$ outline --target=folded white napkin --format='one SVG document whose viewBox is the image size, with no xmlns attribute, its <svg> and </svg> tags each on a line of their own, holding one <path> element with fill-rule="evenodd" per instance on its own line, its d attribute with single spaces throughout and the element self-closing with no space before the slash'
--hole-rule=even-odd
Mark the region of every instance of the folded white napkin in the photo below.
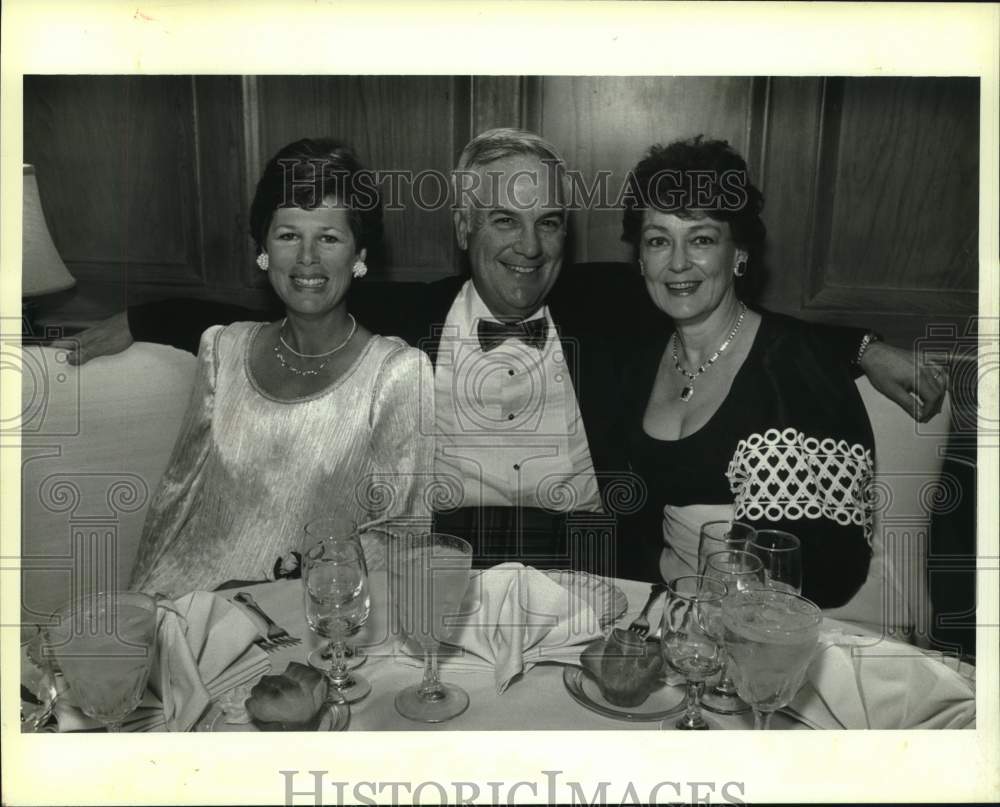
<svg viewBox="0 0 1000 807">
<path fill-rule="evenodd" d="M 195 591 L 174 601 L 161 600 L 158 604 L 157 642 L 148 687 L 139 708 L 125 721 L 123 729 L 129 731 L 171 730 L 184 732 L 191 729 L 211 700 L 234 688 L 268 672 L 270 663 L 265 653 L 252 642 L 259 636 L 258 627 L 237 607 L 212 592 Z M 60 732 L 99 727 L 99 723 L 83 715 L 72 702 L 72 694 L 64 685 L 55 710 Z"/>
<path fill-rule="evenodd" d="M 462 605 L 462 612 L 450 642 L 456 647 L 443 649 L 439 656 L 447 669 L 477 671 L 493 669 L 498 695 L 505 690 L 514 677 L 542 661 L 578 663 L 580 645 L 602 635 L 597 616 L 589 604 L 536 569 L 517 563 L 504 563 L 472 577 Z M 419 650 L 410 643 L 402 645 L 404 662 L 415 663 Z"/>
<path fill-rule="evenodd" d="M 940 654 L 928 653 L 913 646 L 879 637 L 855 635 L 835 627 L 821 632 L 819 652 L 808 670 L 807 681 L 786 711 L 811 727 L 821 729 L 934 729 L 971 727 L 975 719 L 975 682 L 945 663 Z"/>
</svg>

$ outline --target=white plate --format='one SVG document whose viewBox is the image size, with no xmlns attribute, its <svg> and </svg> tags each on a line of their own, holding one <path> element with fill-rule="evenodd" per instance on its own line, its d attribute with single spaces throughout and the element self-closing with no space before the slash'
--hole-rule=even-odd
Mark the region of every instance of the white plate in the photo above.
<svg viewBox="0 0 1000 807">
<path fill-rule="evenodd" d="M 252 722 L 242 723 L 226 723 L 225 718 L 225 713 L 218 704 L 213 703 L 205 717 L 196 725 L 196 731 L 203 732 L 261 732 Z M 325 711 L 315 731 L 342 731 L 346 729 L 350 718 L 350 710 L 348 704 L 329 704 L 324 707 Z"/>
<path fill-rule="evenodd" d="M 612 704 L 603 697 L 596 682 L 588 672 L 580 667 L 568 666 L 564 668 L 563 679 L 564 684 L 575 701 L 586 708 L 599 714 L 616 719 L 632 722 L 660 721 L 680 713 L 684 709 L 686 693 L 684 688 L 670 686 L 665 683 L 661 688 L 654 690 L 642 704 L 634 707 L 622 707 Z"/>
</svg>

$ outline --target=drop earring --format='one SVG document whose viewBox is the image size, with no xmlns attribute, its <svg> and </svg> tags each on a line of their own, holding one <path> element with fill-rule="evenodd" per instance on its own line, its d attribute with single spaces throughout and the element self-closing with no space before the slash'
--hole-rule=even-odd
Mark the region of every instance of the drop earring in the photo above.
<svg viewBox="0 0 1000 807">
<path fill-rule="evenodd" d="M 261 271 L 267 272 L 269 267 L 269 257 L 266 252 L 262 252 L 256 257 L 256 262 Z"/>
</svg>

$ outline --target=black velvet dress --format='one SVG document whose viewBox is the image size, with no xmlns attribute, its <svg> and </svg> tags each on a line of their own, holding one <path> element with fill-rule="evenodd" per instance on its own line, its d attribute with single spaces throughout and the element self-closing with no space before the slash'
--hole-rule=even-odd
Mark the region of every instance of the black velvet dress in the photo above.
<svg viewBox="0 0 1000 807">
<path fill-rule="evenodd" d="M 644 346 L 625 370 L 629 452 L 633 469 L 646 483 L 648 495 L 629 532 L 641 556 L 646 580 L 660 576 L 656 559 L 663 540 L 663 506 L 735 505 L 735 518 L 757 527 L 786 530 L 801 538 L 803 555 L 803 594 L 824 608 L 844 604 L 865 581 L 870 560 L 874 440 L 864 406 L 842 354 L 810 326 L 784 316 L 764 314 L 753 345 L 724 402 L 704 427 L 684 438 L 667 441 L 651 438 L 641 426 L 660 360 L 671 336 L 668 328 Z"/>
</svg>

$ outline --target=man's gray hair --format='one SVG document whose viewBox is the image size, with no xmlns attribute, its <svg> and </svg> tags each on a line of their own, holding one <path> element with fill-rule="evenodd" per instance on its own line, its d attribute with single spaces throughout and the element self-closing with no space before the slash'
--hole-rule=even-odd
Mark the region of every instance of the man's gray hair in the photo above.
<svg viewBox="0 0 1000 807">
<path fill-rule="evenodd" d="M 514 156 L 524 155 L 537 157 L 551 171 L 557 172 L 563 194 L 564 204 L 568 204 L 570 187 L 565 160 L 552 144 L 534 132 L 513 128 L 496 128 L 481 132 L 464 147 L 451 178 L 456 206 L 461 209 L 468 209 L 468 183 L 463 182 L 463 178 L 499 160 Z"/>
</svg>

